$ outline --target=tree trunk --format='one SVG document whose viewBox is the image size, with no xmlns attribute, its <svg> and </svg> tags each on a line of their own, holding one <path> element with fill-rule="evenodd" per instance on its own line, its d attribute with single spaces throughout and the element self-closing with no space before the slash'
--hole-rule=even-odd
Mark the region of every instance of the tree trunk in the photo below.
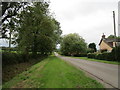
<svg viewBox="0 0 120 90">
<path fill-rule="evenodd" d="M 9 38 L 9 51 L 12 51 L 10 50 L 11 48 L 11 33 L 12 33 L 10 29 Z"/>
</svg>

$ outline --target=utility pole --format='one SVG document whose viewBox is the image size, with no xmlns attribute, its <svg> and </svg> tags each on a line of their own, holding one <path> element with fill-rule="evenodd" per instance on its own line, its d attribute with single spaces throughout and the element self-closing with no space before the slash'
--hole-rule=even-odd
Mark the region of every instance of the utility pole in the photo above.
<svg viewBox="0 0 120 90">
<path fill-rule="evenodd" d="M 113 11 L 113 19 L 114 27 L 114 31 L 115 41 L 115 49 L 116 47 L 117 46 L 116 39 L 116 30 L 115 17 L 115 11 Z M 117 60 L 117 56 L 116 53 L 117 55 L 116 49 L 115 50 L 115 60 L 119 61 Z"/>
<path fill-rule="evenodd" d="M 116 28 L 115 17 L 115 11 L 113 11 L 113 20 L 114 26 L 114 30 L 115 42 L 115 48 L 116 46 Z"/>
</svg>

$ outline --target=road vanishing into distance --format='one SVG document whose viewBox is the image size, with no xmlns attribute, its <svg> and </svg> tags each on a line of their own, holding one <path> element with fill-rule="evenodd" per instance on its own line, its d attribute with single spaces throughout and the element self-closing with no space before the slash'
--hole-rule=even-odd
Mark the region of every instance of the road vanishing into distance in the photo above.
<svg viewBox="0 0 120 90">
<path fill-rule="evenodd" d="M 81 70 L 82 70 L 91 77 L 97 80 L 103 84 L 106 88 L 118 88 L 118 72 L 119 70 L 120 72 L 120 67 L 117 66 L 119 65 L 108 64 L 99 62 L 85 60 L 79 59 L 74 58 L 70 57 L 61 56 L 56 53 L 55 54 L 56 56 L 62 59 L 76 67 Z M 118 67 L 119 69 L 118 71 Z"/>
</svg>

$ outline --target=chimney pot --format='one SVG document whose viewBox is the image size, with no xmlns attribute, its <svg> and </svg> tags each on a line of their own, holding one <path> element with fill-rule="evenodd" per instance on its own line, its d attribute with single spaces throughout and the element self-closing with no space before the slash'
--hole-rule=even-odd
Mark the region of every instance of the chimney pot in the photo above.
<svg viewBox="0 0 120 90">
<path fill-rule="evenodd" d="M 102 39 L 105 39 L 105 36 L 103 32 Z"/>
</svg>

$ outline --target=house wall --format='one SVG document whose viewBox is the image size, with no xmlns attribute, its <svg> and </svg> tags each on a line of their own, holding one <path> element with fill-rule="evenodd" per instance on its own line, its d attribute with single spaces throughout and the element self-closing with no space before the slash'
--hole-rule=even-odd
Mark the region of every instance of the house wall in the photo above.
<svg viewBox="0 0 120 90">
<path fill-rule="evenodd" d="M 120 44 L 120 42 L 116 42 L 116 45 L 119 46 Z M 113 42 L 113 47 L 115 47 L 115 42 Z"/>
<path fill-rule="evenodd" d="M 112 51 L 112 48 L 103 41 L 102 41 L 100 45 L 100 50 L 104 50 L 107 49 L 107 51 Z"/>
<path fill-rule="evenodd" d="M 113 47 L 115 47 L 115 42 L 113 42 Z"/>
</svg>

